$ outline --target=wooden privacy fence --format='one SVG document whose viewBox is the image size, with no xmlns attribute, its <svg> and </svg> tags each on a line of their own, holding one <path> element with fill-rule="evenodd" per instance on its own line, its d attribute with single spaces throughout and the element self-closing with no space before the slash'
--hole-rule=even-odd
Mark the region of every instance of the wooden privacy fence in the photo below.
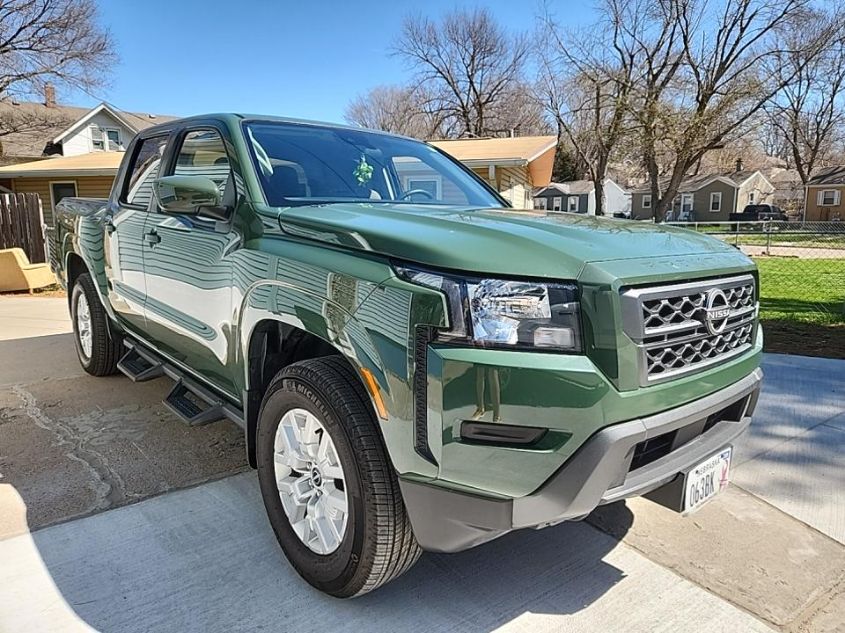
<svg viewBox="0 0 845 633">
<path fill-rule="evenodd" d="M 47 262 L 47 251 L 42 207 L 39 195 L 34 193 L 18 193 L 16 194 L 0 194 L 0 249 L 18 247 L 22 248 L 27 255 L 31 263 Z"/>
</svg>

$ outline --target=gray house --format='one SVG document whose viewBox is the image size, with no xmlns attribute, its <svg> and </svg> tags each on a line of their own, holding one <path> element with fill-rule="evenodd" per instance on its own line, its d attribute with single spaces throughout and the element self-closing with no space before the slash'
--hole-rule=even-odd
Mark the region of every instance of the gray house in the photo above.
<svg viewBox="0 0 845 633">
<path fill-rule="evenodd" d="M 547 186 L 536 190 L 533 194 L 534 208 L 538 209 L 595 215 L 596 211 L 595 186 L 593 182 L 588 180 L 580 180 L 561 183 L 551 183 Z M 612 215 L 616 213 L 627 213 L 630 207 L 630 194 L 609 178 L 604 183 L 605 215 Z"/>
<path fill-rule="evenodd" d="M 686 221 L 709 222 L 728 221 L 731 213 L 741 212 L 746 205 L 772 202 L 775 188 L 759 170 L 738 170 L 725 174 L 712 174 L 692 176 L 683 180 L 666 218 L 671 221 Z M 632 218 L 646 220 L 654 218 L 654 206 L 649 185 L 645 185 L 632 191 Z"/>
</svg>

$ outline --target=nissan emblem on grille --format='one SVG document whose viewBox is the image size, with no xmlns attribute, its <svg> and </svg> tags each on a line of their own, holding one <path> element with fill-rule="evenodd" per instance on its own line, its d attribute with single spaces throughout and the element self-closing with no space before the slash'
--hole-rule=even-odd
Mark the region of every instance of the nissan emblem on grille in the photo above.
<svg viewBox="0 0 845 633">
<path fill-rule="evenodd" d="M 701 370 L 718 363 L 724 362 L 750 349 L 754 343 L 758 306 L 753 275 L 743 275 L 733 277 L 628 289 L 621 292 L 623 329 L 637 347 L 639 354 L 640 384 L 647 385 L 681 375 Z"/>
<path fill-rule="evenodd" d="M 712 335 L 720 334 L 726 327 L 731 311 L 727 297 L 721 289 L 716 288 L 712 288 L 707 291 L 705 305 L 703 312 L 703 323 Z"/>
</svg>

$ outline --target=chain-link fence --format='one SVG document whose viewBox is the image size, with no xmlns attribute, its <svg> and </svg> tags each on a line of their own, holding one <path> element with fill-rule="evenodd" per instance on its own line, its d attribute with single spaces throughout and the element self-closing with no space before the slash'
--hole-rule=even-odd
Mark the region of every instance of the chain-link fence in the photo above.
<svg viewBox="0 0 845 633">
<path fill-rule="evenodd" d="M 762 221 L 761 222 L 677 223 L 673 225 L 709 234 L 736 246 L 755 260 L 760 271 L 760 315 L 765 324 L 767 337 L 771 339 L 769 349 L 799 354 L 806 353 L 826 356 L 845 357 L 845 222 L 800 222 Z"/>
</svg>

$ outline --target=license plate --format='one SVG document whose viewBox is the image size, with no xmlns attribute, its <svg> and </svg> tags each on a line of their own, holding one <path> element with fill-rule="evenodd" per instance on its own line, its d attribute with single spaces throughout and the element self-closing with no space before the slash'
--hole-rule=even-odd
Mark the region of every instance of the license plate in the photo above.
<svg viewBox="0 0 845 633">
<path fill-rule="evenodd" d="M 692 513 L 728 486 L 730 465 L 732 449 L 728 447 L 694 467 L 687 475 L 685 484 L 684 513 Z"/>
</svg>

